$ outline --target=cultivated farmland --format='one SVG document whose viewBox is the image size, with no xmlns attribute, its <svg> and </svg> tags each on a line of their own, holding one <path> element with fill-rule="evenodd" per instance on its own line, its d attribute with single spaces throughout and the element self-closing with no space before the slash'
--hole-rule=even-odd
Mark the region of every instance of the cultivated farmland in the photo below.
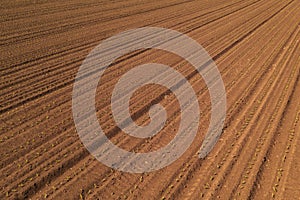
<svg viewBox="0 0 300 200">
<path fill-rule="evenodd" d="M 0 199 L 299 199 L 300 195 L 300 46 L 300 0 L 170 0 L 154 1 L 150 0 L 102 1 L 91 0 L 39 1 L 21 0 L 17 1 L 1 0 L 0 9 L 1 23 L 0 49 Z M 105 39 L 123 31 L 147 26 L 168 28 L 185 34 L 203 46 L 214 60 L 222 76 L 226 91 L 227 101 L 227 110 L 225 123 L 219 141 L 205 159 L 199 159 L 198 153 L 209 125 L 211 113 L 210 95 L 203 79 L 187 61 L 175 54 L 158 49 L 143 49 L 132 52 L 117 59 L 105 72 L 98 85 L 95 98 L 98 121 L 111 142 L 119 147 L 131 152 L 144 153 L 157 150 L 168 144 L 178 131 L 181 118 L 180 107 L 175 95 L 168 88 L 154 84 L 148 84 L 137 90 L 131 98 L 129 111 L 137 125 L 146 125 L 150 122 L 148 110 L 150 106 L 159 103 L 166 109 L 168 118 L 163 129 L 153 137 L 141 139 L 130 136 L 117 127 L 112 114 L 110 103 L 113 90 L 121 76 L 138 65 L 149 63 L 162 63 L 175 69 L 187 78 L 197 96 L 201 113 L 198 132 L 192 144 L 180 158 L 165 168 L 152 172 L 135 174 L 118 171 L 102 164 L 91 155 L 82 143 L 77 133 L 72 114 L 72 93 L 76 75 L 81 64 L 92 49 Z M 82 120 L 89 119 L 85 115 Z"/>
</svg>

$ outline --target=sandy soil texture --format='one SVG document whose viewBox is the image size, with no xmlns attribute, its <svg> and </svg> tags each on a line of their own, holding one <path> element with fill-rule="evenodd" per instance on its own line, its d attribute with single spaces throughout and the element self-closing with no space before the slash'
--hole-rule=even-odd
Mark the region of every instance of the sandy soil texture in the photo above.
<svg viewBox="0 0 300 200">
<path fill-rule="evenodd" d="M 0 199 L 288 199 L 300 199 L 300 41 L 300 0 L 164 0 L 160 1 L 146 0 L 122 0 L 107 1 L 85 0 L 49 1 L 17 0 L 19 1 L 1 0 L 0 7 L 0 167 Z M 189 149 L 177 160 L 170 165 L 160 170 L 148 173 L 134 174 L 117 171 L 102 164 L 89 153 L 81 142 L 77 133 L 72 114 L 72 90 L 78 69 L 89 52 L 103 40 L 123 31 L 146 26 L 162 27 L 179 31 L 194 39 L 206 49 L 216 63 L 223 79 L 227 95 L 227 112 L 225 124 L 220 139 L 205 159 L 199 159 L 197 154 L 209 125 L 211 103 L 207 87 L 202 78 L 187 61 L 176 55 L 161 50 L 145 49 L 127 54 L 116 60 L 105 72 L 98 86 L 96 96 L 96 105 L 98 121 L 108 137 L 115 145 L 132 152 L 147 152 L 156 150 L 168 144 L 177 132 L 180 120 L 180 108 L 175 95 L 167 88 L 157 85 L 146 85 L 136 91 L 130 100 L 130 113 L 137 124 L 142 125 L 149 123 L 148 107 L 155 103 L 161 103 L 167 111 L 168 119 L 162 131 L 152 138 L 140 139 L 126 135 L 117 127 L 112 115 L 110 103 L 113 88 L 121 76 L 138 65 L 151 62 L 165 64 L 175 69 L 187 78 L 197 95 L 201 111 L 200 124 L 197 135 Z"/>
</svg>

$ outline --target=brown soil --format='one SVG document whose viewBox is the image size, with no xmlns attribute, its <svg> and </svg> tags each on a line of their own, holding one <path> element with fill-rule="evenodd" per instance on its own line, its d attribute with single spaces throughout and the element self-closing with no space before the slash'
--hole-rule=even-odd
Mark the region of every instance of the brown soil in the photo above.
<svg viewBox="0 0 300 200">
<path fill-rule="evenodd" d="M 189 199 L 299 199 L 300 195 L 300 101 L 300 23 L 300 2 L 296 0 L 277 1 L 273 0 L 210 0 L 174 0 L 154 1 L 150 0 L 104 1 L 87 0 L 57 1 L 17 1 L 1 0 L 0 71 L 0 199 Z M 197 154 L 209 125 L 210 113 L 210 100 L 207 88 L 200 75 L 196 74 L 192 66 L 180 57 L 163 51 L 153 50 L 144 50 L 133 52 L 118 59 L 105 73 L 97 89 L 96 102 L 99 122 L 113 143 L 127 150 L 137 152 L 147 152 L 156 150 L 167 144 L 175 135 L 180 121 L 179 106 L 175 96 L 165 87 L 154 85 L 147 85 L 135 92 L 130 101 L 130 112 L 137 124 L 149 124 L 148 109 L 152 102 L 160 103 L 166 108 L 169 120 L 163 130 L 153 138 L 141 139 L 130 137 L 117 128 L 111 115 L 110 100 L 112 89 L 121 75 L 138 65 L 145 63 L 162 63 L 174 68 L 187 77 L 198 97 L 201 114 L 200 126 L 196 137 L 190 148 L 177 161 L 162 169 L 151 173 L 135 174 L 120 172 L 109 168 L 97 161 L 85 148 L 78 137 L 72 116 L 72 91 L 75 77 L 80 65 L 90 51 L 104 39 L 126 30 L 145 26 L 153 26 L 169 28 L 184 33 L 200 43 L 214 59 L 222 76 L 227 94 L 227 116 L 220 140 L 205 159 L 199 159 Z"/>
</svg>

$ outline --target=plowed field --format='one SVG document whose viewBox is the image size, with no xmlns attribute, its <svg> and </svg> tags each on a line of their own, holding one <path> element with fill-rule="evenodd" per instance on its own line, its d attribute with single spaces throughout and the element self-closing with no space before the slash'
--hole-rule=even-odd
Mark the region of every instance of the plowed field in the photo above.
<svg viewBox="0 0 300 200">
<path fill-rule="evenodd" d="M 300 40 L 300 0 L 164 0 L 160 1 L 144 0 L 85 1 L 75 0 L 59 1 L 1 0 L 0 7 L 0 78 L 0 199 L 265 199 L 300 199 Z M 170 165 L 157 171 L 144 173 L 127 173 L 109 168 L 94 158 L 83 145 L 76 131 L 72 113 L 72 93 L 76 75 L 80 66 L 90 51 L 105 39 L 126 30 L 148 26 L 166 28 L 178 31 L 192 38 L 204 47 L 214 60 L 222 76 L 226 91 L 227 101 L 227 110 L 225 123 L 219 140 L 207 157 L 199 160 L 198 153 L 209 125 L 211 103 L 207 87 L 202 78 L 187 61 L 171 53 L 160 50 L 148 49 L 139 50 L 125 55 L 115 61 L 105 72 L 98 86 L 96 96 L 96 105 L 98 121 L 108 137 L 115 145 L 132 152 L 147 152 L 156 150 L 169 143 L 176 133 L 180 119 L 180 108 L 175 96 L 167 88 L 156 85 L 146 85 L 135 92 L 130 101 L 130 113 L 137 124 L 144 125 L 150 122 L 148 114 L 150 104 L 161 103 L 167 111 L 168 119 L 162 131 L 153 137 L 144 139 L 136 138 L 126 135 L 117 127 L 112 115 L 110 104 L 112 91 L 121 76 L 138 65 L 146 63 L 162 63 L 175 69 L 187 78 L 196 93 L 201 111 L 198 132 L 192 144 L 182 156 Z"/>
</svg>

